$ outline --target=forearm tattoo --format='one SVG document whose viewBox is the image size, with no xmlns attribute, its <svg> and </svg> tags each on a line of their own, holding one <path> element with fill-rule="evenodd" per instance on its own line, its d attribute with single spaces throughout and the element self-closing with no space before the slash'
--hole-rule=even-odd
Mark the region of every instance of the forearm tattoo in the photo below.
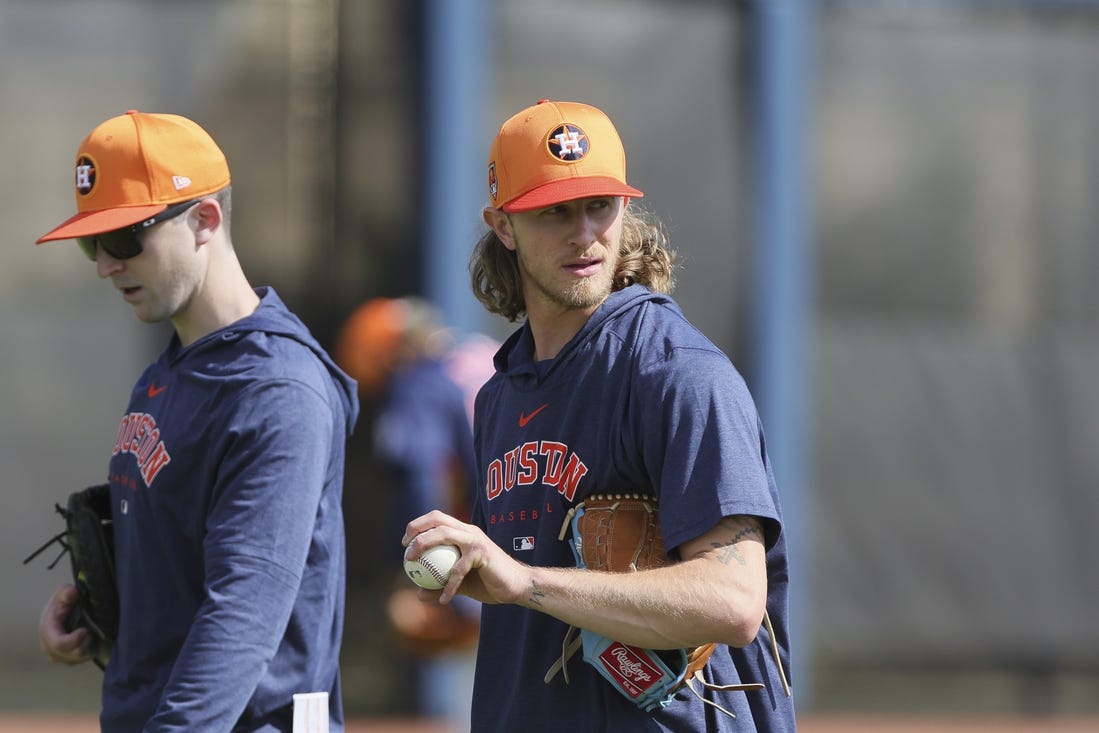
<svg viewBox="0 0 1099 733">
<path fill-rule="evenodd" d="M 722 550 L 718 560 L 727 565 L 734 560 L 742 566 L 746 565 L 746 560 L 737 548 L 737 543 L 748 538 L 763 540 L 761 524 L 753 518 L 747 517 L 734 517 L 723 523 L 723 527 L 732 532 L 728 540 L 721 542 L 715 542 L 711 545 L 716 549 Z"/>
</svg>

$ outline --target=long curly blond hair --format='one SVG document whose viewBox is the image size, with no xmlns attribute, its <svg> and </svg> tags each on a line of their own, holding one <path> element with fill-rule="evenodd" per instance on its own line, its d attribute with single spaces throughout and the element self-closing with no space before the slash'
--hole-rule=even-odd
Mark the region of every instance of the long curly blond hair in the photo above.
<svg viewBox="0 0 1099 733">
<path fill-rule="evenodd" d="M 616 269 L 611 288 L 615 292 L 635 283 L 644 285 L 655 292 L 670 294 L 674 288 L 675 251 L 670 248 L 664 226 L 654 214 L 631 203 L 623 213 L 623 228 Z M 525 315 L 525 306 L 516 253 L 508 249 L 491 228 L 476 244 L 468 264 L 474 296 L 491 312 L 515 323 Z"/>
</svg>

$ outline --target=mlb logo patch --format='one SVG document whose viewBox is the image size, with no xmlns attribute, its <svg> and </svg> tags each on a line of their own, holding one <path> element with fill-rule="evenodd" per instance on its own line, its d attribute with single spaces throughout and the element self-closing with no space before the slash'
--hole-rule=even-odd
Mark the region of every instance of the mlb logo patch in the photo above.
<svg viewBox="0 0 1099 733">
<path fill-rule="evenodd" d="M 534 536 L 527 536 L 525 537 L 517 537 L 513 538 L 513 551 L 532 551 L 534 548 Z"/>
</svg>

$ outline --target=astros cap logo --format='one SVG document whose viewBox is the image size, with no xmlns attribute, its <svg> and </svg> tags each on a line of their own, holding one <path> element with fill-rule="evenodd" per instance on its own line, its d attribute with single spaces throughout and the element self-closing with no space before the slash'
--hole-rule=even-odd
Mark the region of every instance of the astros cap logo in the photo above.
<svg viewBox="0 0 1099 733">
<path fill-rule="evenodd" d="M 640 198 L 645 194 L 626 183 L 626 162 L 624 149 L 616 129 L 605 113 L 591 106 L 574 102 L 556 102 L 544 99 L 509 118 L 501 127 L 491 146 L 488 161 L 488 189 L 493 206 L 507 212 L 529 211 L 580 198 L 614 196 Z"/>
<path fill-rule="evenodd" d="M 578 127 L 571 124 L 566 124 L 560 126 L 552 131 L 547 141 L 549 152 L 561 161 L 579 161 L 588 153 L 589 145 L 587 135 Z"/>
<path fill-rule="evenodd" d="M 82 155 L 76 160 L 75 177 L 75 186 L 78 193 L 83 196 L 89 195 L 94 188 L 96 180 L 96 163 L 89 155 Z"/>
</svg>

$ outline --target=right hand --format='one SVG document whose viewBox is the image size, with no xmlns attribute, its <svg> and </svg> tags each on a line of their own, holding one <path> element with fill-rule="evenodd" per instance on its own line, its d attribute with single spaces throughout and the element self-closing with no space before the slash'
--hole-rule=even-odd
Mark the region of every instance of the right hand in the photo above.
<svg viewBox="0 0 1099 733">
<path fill-rule="evenodd" d="M 528 597 L 532 582 L 529 567 L 515 560 L 496 544 L 478 527 L 468 524 L 440 511 L 436 510 L 412 520 L 407 526 L 401 544 L 406 548 L 405 559 L 416 559 L 434 545 L 450 544 L 459 548 L 461 556 L 452 569 L 448 583 L 441 591 L 418 589 L 417 593 L 421 600 L 436 600 L 440 603 L 448 603 L 459 593 L 486 604 L 519 603 Z"/>
<path fill-rule="evenodd" d="M 41 614 L 39 625 L 39 634 L 41 646 L 47 657 L 53 662 L 68 665 L 74 665 L 89 661 L 94 651 L 94 640 L 87 628 L 79 627 L 71 631 L 66 629 L 66 620 L 72 612 L 78 599 L 78 591 L 73 584 L 65 584 L 56 590 Z"/>
</svg>

